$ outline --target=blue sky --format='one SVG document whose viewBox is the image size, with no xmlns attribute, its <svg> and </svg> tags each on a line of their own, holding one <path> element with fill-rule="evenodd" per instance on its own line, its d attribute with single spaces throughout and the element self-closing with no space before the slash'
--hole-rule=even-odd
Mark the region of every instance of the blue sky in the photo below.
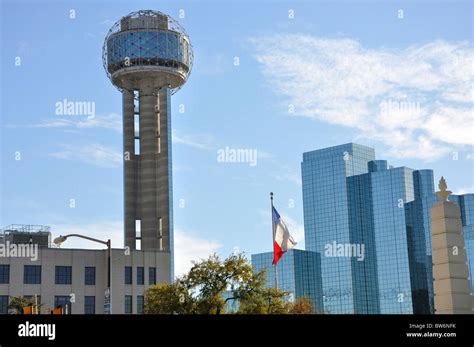
<svg viewBox="0 0 474 347">
<path fill-rule="evenodd" d="M 129 1 L 1 1 L 1 226 L 16 223 L 52 225 L 53 235 L 76 232 L 112 239 L 115 247 L 122 246 L 121 96 L 107 78 L 102 66 L 101 50 L 105 35 L 115 21 L 132 11 L 143 9 L 160 10 L 178 20 L 189 33 L 194 49 L 194 67 L 188 82 L 172 99 L 174 145 L 173 150 L 174 216 L 178 273 L 184 269 L 190 261 L 215 251 L 223 255 L 239 250 L 248 254 L 271 250 L 269 192 L 274 191 L 276 206 L 298 240 L 300 247 L 304 247 L 300 164 L 303 152 L 349 142 L 356 142 L 374 147 L 378 158 L 387 159 L 392 165 L 435 169 L 435 178 L 444 175 L 451 190 L 458 193 L 473 192 L 473 62 L 472 29 L 473 6 L 470 1 L 429 2 L 425 1 L 299 2 L 241 1 L 222 4 L 216 1 Z M 95 117 L 56 115 L 56 103 L 63 100 L 95 103 Z M 258 150 L 258 164 L 218 162 L 217 151 L 226 148 Z M 91 247 L 95 245 L 70 240 L 68 246 Z"/>
</svg>

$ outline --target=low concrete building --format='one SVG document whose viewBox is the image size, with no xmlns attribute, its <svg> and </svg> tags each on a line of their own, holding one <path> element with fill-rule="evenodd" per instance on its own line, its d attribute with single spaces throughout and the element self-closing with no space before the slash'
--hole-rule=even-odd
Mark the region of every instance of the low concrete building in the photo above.
<svg viewBox="0 0 474 347">
<path fill-rule="evenodd" d="M 104 314 L 105 291 L 107 287 L 107 267 L 108 261 L 107 250 L 54 248 L 50 247 L 37 247 L 34 252 L 35 243 L 31 243 L 32 251 L 28 254 L 19 254 L 0 257 L 0 314 L 8 314 L 8 304 L 11 297 L 29 297 L 37 294 L 41 303 L 41 314 L 59 306 L 66 307 L 69 314 Z M 112 249 L 111 256 L 111 312 L 115 314 L 132 313 L 143 313 L 144 293 L 148 287 L 157 283 L 167 283 L 171 282 L 170 265 L 170 251 L 148 251 L 121 249 Z M 3 247 L 7 246 L 13 249 L 13 243 L 3 243 Z"/>
</svg>

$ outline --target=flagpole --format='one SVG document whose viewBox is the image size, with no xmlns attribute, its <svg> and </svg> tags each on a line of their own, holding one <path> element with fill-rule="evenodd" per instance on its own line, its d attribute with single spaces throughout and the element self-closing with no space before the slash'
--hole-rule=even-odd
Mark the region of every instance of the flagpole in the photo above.
<svg viewBox="0 0 474 347">
<path fill-rule="evenodd" d="M 274 247 L 275 237 L 275 223 L 274 216 L 273 197 L 273 192 L 270 192 L 271 205 L 272 225 L 272 247 Z M 275 264 L 273 265 L 274 269 L 274 281 L 275 289 L 278 289 L 278 281 L 277 264 Z"/>
</svg>

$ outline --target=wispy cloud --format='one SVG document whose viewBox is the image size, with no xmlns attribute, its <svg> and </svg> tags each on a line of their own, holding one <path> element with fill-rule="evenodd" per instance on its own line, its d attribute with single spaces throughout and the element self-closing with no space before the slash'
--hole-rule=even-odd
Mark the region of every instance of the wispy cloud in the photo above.
<svg viewBox="0 0 474 347">
<path fill-rule="evenodd" d="M 124 245 L 123 240 L 123 222 L 118 220 L 111 221 L 99 221 L 92 223 L 83 224 L 63 223 L 53 224 L 51 227 L 54 239 L 60 235 L 71 234 L 79 234 L 103 240 L 111 239 L 113 249 L 114 248 L 123 248 Z M 102 249 L 106 246 L 97 243 L 78 238 L 69 238 L 60 248 L 73 248 L 96 249 Z"/>
<path fill-rule="evenodd" d="M 31 125 L 31 127 L 42 128 L 69 128 L 67 129 L 75 128 L 79 129 L 90 128 L 100 128 L 109 129 L 118 132 L 122 132 L 122 120 L 121 116 L 115 113 L 110 113 L 106 115 L 98 115 L 92 118 L 75 116 L 65 116 L 48 119 L 43 120 L 39 123 Z"/>
<path fill-rule="evenodd" d="M 110 19 L 106 18 L 107 19 L 102 20 L 99 24 L 107 26 L 111 26 L 116 22 Z"/>
<path fill-rule="evenodd" d="M 269 152 L 257 149 L 257 153 L 258 159 L 274 159 L 275 157 L 275 155 Z"/>
<path fill-rule="evenodd" d="M 75 145 L 63 144 L 61 150 L 49 154 L 50 156 L 58 159 L 78 161 L 97 166 L 107 168 L 112 168 L 119 167 L 122 162 L 122 154 L 114 148 L 107 147 L 100 144 Z"/>
<path fill-rule="evenodd" d="M 197 149 L 206 150 L 210 150 L 215 147 L 213 143 L 214 141 L 212 136 L 208 134 L 184 134 L 173 130 L 172 136 L 172 140 L 174 144 L 180 144 L 189 146 Z"/>
<path fill-rule="evenodd" d="M 223 246 L 219 242 L 205 239 L 198 236 L 195 232 L 184 231 L 179 229 L 174 231 L 174 241 L 175 253 L 174 257 L 175 275 L 179 276 L 187 273 L 192 266 L 192 261 L 198 261 L 206 258 L 210 255 L 217 252 Z M 74 233 L 80 234 L 104 240 L 111 239 L 113 248 L 124 248 L 123 233 L 123 222 L 120 220 L 106 220 L 86 224 L 60 223 L 52 225 L 53 238 L 62 235 Z M 69 248 L 102 249 L 103 245 L 78 238 L 70 238 L 60 247 Z"/>
<path fill-rule="evenodd" d="M 205 239 L 197 236 L 197 233 L 177 229 L 174 234 L 175 254 L 174 261 L 175 271 L 175 275 L 178 276 L 185 274 L 192 266 L 192 261 L 198 261 L 206 258 L 210 255 L 217 252 L 222 246 L 221 242 Z"/>
<path fill-rule="evenodd" d="M 396 50 L 363 47 L 358 41 L 351 39 L 329 39 L 299 34 L 283 34 L 254 38 L 250 40 L 267 81 L 277 93 L 286 97 L 288 104 L 294 105 L 294 114 L 329 123 L 358 129 L 361 137 L 375 139 L 387 145 L 390 149 L 389 155 L 396 157 L 410 157 L 428 160 L 436 159 L 468 144 L 474 143 L 473 93 L 474 71 L 472 64 L 474 54 L 473 45 L 467 42 L 454 42 L 438 41 Z"/>
<path fill-rule="evenodd" d="M 272 177 L 278 181 L 287 181 L 292 182 L 300 186 L 302 185 L 301 175 L 293 170 L 295 169 L 291 167 L 286 165 L 282 165 L 284 166 L 279 166 L 278 170 L 276 170 L 271 173 L 271 177 Z"/>
<path fill-rule="evenodd" d="M 456 190 L 455 188 L 453 193 L 457 195 L 472 194 L 474 194 L 474 186 L 471 186 L 467 187 L 461 187 L 457 189 Z"/>
<path fill-rule="evenodd" d="M 224 74 L 227 66 L 230 66 L 232 62 L 232 58 L 226 57 L 221 53 L 217 53 L 214 51 L 210 52 L 200 49 L 196 49 L 194 52 L 195 65 L 195 69 L 192 73 L 201 74 L 207 76 L 213 77 Z"/>
</svg>

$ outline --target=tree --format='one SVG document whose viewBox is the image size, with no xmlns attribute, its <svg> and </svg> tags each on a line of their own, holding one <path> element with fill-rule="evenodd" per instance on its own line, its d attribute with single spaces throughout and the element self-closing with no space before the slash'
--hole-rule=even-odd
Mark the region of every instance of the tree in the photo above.
<svg viewBox="0 0 474 347">
<path fill-rule="evenodd" d="M 178 281 L 172 284 L 159 284 L 151 287 L 145 292 L 144 313 L 147 314 L 188 314 L 193 313 L 194 299 L 189 294 L 186 288 L 182 286 L 181 282 Z"/>
<path fill-rule="evenodd" d="M 25 307 L 34 306 L 34 299 L 32 298 L 27 298 L 19 296 L 17 297 L 12 297 L 14 296 L 10 297 L 10 302 L 8 306 L 8 308 L 16 312 L 14 313 L 17 314 L 23 314 L 23 308 Z M 39 304 L 37 305 L 38 311 L 42 305 Z"/>
<path fill-rule="evenodd" d="M 255 286 L 259 287 L 263 285 L 265 278 L 260 274 L 254 273 L 250 262 L 245 258 L 243 254 L 234 254 L 222 261 L 215 253 L 207 259 L 199 262 L 193 262 L 193 266 L 187 275 L 182 278 L 182 283 L 197 300 L 196 305 L 196 313 L 207 314 L 220 314 L 225 311 L 226 303 L 230 300 L 239 300 L 243 292 L 253 291 Z M 224 293 L 227 291 L 229 295 L 224 300 Z"/>
<path fill-rule="evenodd" d="M 312 314 L 314 313 L 313 308 L 313 304 L 311 300 L 309 298 L 303 297 L 304 298 L 299 298 L 289 305 L 289 313 L 292 314 Z"/>
<path fill-rule="evenodd" d="M 288 307 L 287 298 L 290 293 L 274 288 L 262 287 L 245 294 L 241 297 L 238 314 L 283 314 L 288 313 Z"/>
<path fill-rule="evenodd" d="M 266 281 L 265 270 L 255 273 L 249 260 L 245 258 L 243 254 L 234 254 L 222 260 L 215 254 L 206 259 L 194 263 L 189 272 L 178 280 L 174 284 L 156 285 L 146 291 L 144 313 L 159 314 L 219 314 L 226 313 L 226 305 L 232 300 L 238 302 L 239 306 L 237 313 L 244 314 L 279 314 L 290 313 L 290 303 L 288 303 L 288 292 L 273 288 L 266 287 Z M 294 313 L 299 313 L 303 310 L 294 308 Z"/>
</svg>

